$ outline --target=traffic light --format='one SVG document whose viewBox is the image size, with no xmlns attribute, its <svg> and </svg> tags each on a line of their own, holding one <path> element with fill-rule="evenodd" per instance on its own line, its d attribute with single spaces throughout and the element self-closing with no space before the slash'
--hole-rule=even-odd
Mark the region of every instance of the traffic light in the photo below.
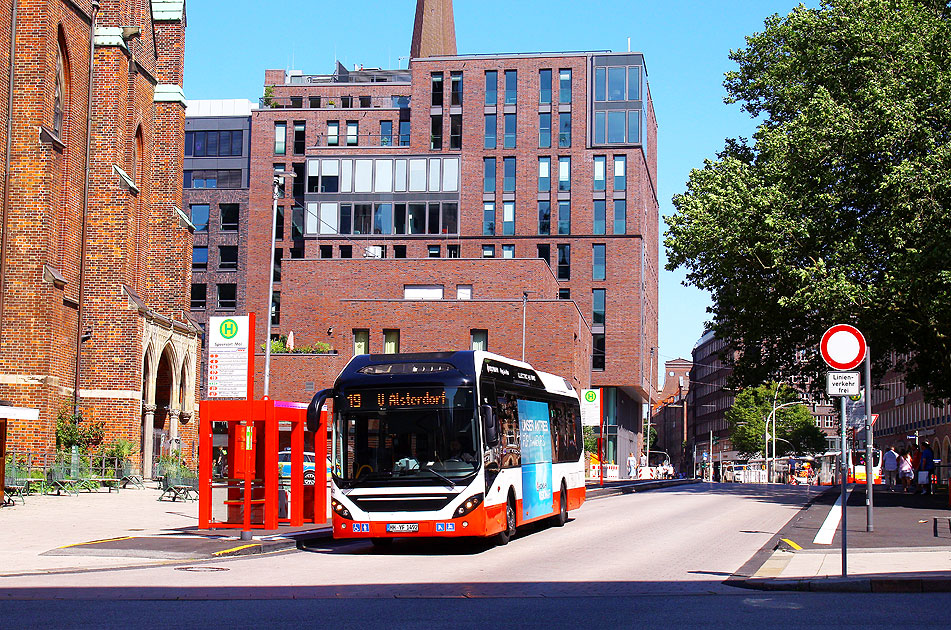
<svg viewBox="0 0 951 630">
<path fill-rule="evenodd" d="M 716 445 L 719 443 L 719 436 L 714 436 L 713 439 L 713 444 Z"/>
</svg>

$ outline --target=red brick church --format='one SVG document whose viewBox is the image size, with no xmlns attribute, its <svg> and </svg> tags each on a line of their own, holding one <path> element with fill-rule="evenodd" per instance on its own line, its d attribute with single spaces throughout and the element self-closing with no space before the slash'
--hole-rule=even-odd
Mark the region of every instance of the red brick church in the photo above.
<svg viewBox="0 0 951 630">
<path fill-rule="evenodd" d="M 0 4 L 0 194 L 2 222 L 0 237 L 0 398 L 11 415 L 8 425 L 8 451 L 50 452 L 55 448 L 56 417 L 79 410 L 86 422 L 103 422 L 106 443 L 125 438 L 140 447 L 135 456 L 149 474 L 154 456 L 180 448 L 187 460 L 195 455 L 196 368 L 200 356 L 199 328 L 187 316 L 192 226 L 181 209 L 185 103 L 183 88 L 185 0 L 8 0 Z"/>
</svg>

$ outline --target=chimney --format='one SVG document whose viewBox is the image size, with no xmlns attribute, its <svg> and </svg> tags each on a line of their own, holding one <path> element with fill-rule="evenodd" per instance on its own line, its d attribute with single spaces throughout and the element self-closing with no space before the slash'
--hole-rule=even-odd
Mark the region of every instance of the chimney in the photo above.
<svg viewBox="0 0 951 630">
<path fill-rule="evenodd" d="M 413 35 L 410 54 L 411 58 L 443 56 L 453 56 L 457 54 L 456 47 L 452 0 L 417 0 L 417 5 Z"/>
</svg>

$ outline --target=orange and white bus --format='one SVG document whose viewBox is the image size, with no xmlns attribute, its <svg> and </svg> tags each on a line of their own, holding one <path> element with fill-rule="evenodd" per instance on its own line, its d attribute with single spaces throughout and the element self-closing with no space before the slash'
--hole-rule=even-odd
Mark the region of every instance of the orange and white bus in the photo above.
<svg viewBox="0 0 951 630">
<path fill-rule="evenodd" d="M 318 392 L 307 409 L 311 430 L 316 429 L 324 402 L 332 401 L 331 503 L 334 538 L 366 538 L 381 546 L 398 537 L 495 537 L 498 544 L 506 544 L 520 525 L 546 519 L 563 526 L 570 510 L 580 507 L 585 498 L 583 444 L 578 394 L 566 379 L 535 370 L 528 364 L 482 351 L 461 351 L 444 353 L 361 355 L 354 357 L 336 379 L 333 389 Z"/>
</svg>

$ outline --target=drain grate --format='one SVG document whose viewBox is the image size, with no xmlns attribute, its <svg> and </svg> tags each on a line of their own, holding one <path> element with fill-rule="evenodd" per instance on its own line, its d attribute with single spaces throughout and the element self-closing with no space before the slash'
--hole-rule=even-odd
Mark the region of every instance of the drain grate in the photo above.
<svg viewBox="0 0 951 630">
<path fill-rule="evenodd" d="M 188 566 L 184 567 L 177 567 L 174 569 L 180 571 L 195 572 L 210 572 L 229 571 L 229 568 L 221 567 L 199 566 Z"/>
</svg>

